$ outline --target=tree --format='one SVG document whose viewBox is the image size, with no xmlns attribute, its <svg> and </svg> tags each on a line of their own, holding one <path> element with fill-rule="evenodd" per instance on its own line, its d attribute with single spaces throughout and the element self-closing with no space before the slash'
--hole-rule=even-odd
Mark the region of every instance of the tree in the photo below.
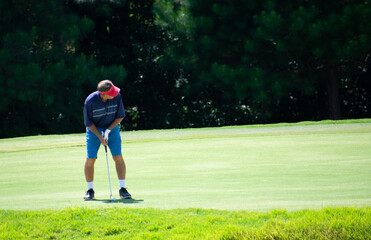
<svg viewBox="0 0 371 240">
<path fill-rule="evenodd" d="M 124 103 L 128 117 L 123 122 L 126 129 L 136 129 L 169 128 L 175 120 L 170 120 L 169 115 L 174 115 L 173 103 L 176 103 L 181 96 L 177 94 L 175 73 L 179 70 L 167 68 L 160 68 L 159 61 L 164 55 L 163 50 L 167 44 L 169 39 L 159 27 L 154 24 L 155 18 L 153 11 L 153 0 L 139 1 L 107 1 L 97 0 L 95 1 L 76 2 L 72 8 L 74 12 L 82 16 L 86 16 L 94 22 L 94 28 L 79 43 L 80 47 L 79 52 L 88 55 L 92 55 L 99 65 L 108 66 L 113 64 L 126 66 L 127 72 L 127 79 L 119 84 L 123 92 Z M 112 79 L 115 83 L 117 79 Z"/>
<path fill-rule="evenodd" d="M 239 1 L 235 0 L 225 1 L 164 1 L 158 0 L 155 5 L 159 24 L 173 36 L 174 41 L 167 51 L 169 57 L 189 74 L 189 82 L 192 87 L 199 86 L 204 89 L 212 89 L 213 94 L 211 98 L 217 102 L 227 102 L 234 106 L 241 104 L 248 107 L 260 122 L 315 120 L 326 118 L 337 119 L 341 117 L 339 108 L 347 101 L 341 94 L 340 87 L 350 87 L 357 79 L 364 79 L 367 71 L 353 71 L 370 67 L 367 61 L 370 51 L 370 30 L 369 26 L 371 5 L 366 1 L 328 1 L 324 2 L 314 1 L 309 2 L 271 1 Z M 361 103 L 369 107 L 369 99 Z M 355 87 L 354 91 L 363 92 L 360 88 Z M 343 85 L 345 78 L 348 85 Z M 328 114 L 324 109 L 328 106 Z M 350 74 L 356 77 L 350 78 Z"/>
<path fill-rule="evenodd" d="M 0 8 L 2 14 L 0 36 L 0 74 L 1 94 L 3 99 L 0 109 L 1 116 L 0 125 L 2 130 L 0 137 L 7 137 L 55 133 L 78 132 L 84 129 L 82 109 L 87 89 L 95 88 L 97 80 L 109 72 L 116 76 L 125 77 L 125 71 L 122 67 L 102 68 L 97 66 L 94 60 L 89 56 L 82 54 L 76 54 L 78 49 L 77 40 L 93 29 L 93 22 L 85 17 L 79 17 L 69 11 L 67 1 L 49 1 L 0 1 Z"/>
<path fill-rule="evenodd" d="M 368 27 L 371 20 L 371 6 L 368 1 L 328 1 L 324 2 L 312 2 L 298 6 L 290 13 L 290 25 L 288 26 L 291 30 L 288 36 L 287 46 L 291 46 L 290 56 L 298 67 L 297 71 L 301 71 L 307 74 L 314 74 L 319 73 L 319 81 L 325 81 L 329 118 L 334 119 L 341 119 L 341 106 L 346 100 L 341 94 L 340 88 L 344 79 L 349 79 L 350 74 L 356 70 L 356 75 L 360 77 L 364 74 L 365 66 L 368 65 L 367 58 L 371 51 L 371 46 L 369 42 L 371 39 L 371 29 Z M 354 78 L 350 81 L 355 82 Z"/>
</svg>

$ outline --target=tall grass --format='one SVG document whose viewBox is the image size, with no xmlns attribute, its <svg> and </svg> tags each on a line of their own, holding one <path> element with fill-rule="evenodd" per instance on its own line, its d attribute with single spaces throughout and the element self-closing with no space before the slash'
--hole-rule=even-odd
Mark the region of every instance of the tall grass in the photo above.
<svg viewBox="0 0 371 240">
<path fill-rule="evenodd" d="M 267 212 L 229 211 L 193 209 L 182 209 L 168 210 L 109 208 L 101 209 L 71 208 L 55 211 L 51 210 L 31 211 L 14 211 L 0 210 L 0 239 L 143 239 L 272 239 L 371 239 L 371 207 L 356 208 L 348 207 L 346 208 L 326 208 L 319 210 L 303 210 L 292 212 L 284 210 L 274 210 Z"/>
</svg>

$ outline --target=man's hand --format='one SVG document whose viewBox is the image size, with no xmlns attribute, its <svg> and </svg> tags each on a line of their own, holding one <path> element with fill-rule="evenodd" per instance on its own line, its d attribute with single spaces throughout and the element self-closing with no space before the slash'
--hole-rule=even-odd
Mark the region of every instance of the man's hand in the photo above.
<svg viewBox="0 0 371 240">
<path fill-rule="evenodd" d="M 106 143 L 107 144 L 108 144 L 108 140 L 109 136 L 111 130 L 107 129 L 102 133 L 104 134 L 102 134 L 104 139 Z"/>
<path fill-rule="evenodd" d="M 107 144 L 103 136 L 104 132 L 99 132 L 95 125 L 93 123 L 92 125 L 88 127 L 90 131 L 91 131 L 97 136 L 100 141 L 101 141 L 102 145 L 107 146 Z"/>
<path fill-rule="evenodd" d="M 101 142 L 103 146 L 107 146 L 108 143 L 106 142 L 103 136 L 104 134 L 104 132 L 101 133 L 103 134 L 98 137 Z"/>
</svg>

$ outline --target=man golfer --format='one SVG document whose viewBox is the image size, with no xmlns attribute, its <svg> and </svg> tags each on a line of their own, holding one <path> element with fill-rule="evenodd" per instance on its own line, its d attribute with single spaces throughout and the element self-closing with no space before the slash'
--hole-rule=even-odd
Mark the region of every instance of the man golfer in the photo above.
<svg viewBox="0 0 371 240">
<path fill-rule="evenodd" d="M 97 90 L 89 95 L 86 99 L 84 105 L 84 120 L 86 127 L 87 156 L 84 169 L 88 190 L 83 200 L 90 200 L 94 199 L 94 166 L 100 145 L 108 146 L 111 152 L 115 165 L 120 187 L 119 194 L 121 198 L 131 198 L 131 196 L 125 188 L 126 168 L 122 155 L 121 148 L 120 123 L 125 116 L 124 108 L 119 88 L 113 85 L 113 83 L 109 80 L 104 80 L 98 83 Z"/>
</svg>

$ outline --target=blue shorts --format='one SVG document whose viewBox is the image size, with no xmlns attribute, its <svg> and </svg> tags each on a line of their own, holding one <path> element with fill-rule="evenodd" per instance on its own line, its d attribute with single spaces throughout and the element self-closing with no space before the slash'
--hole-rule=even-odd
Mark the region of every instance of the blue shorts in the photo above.
<svg viewBox="0 0 371 240">
<path fill-rule="evenodd" d="M 101 142 L 97 136 L 91 131 L 87 127 L 86 129 L 86 133 L 87 153 L 87 158 L 97 158 L 97 154 L 101 144 Z M 121 139 L 119 126 L 117 126 L 113 129 L 112 129 L 109 135 L 108 142 L 108 146 L 111 152 L 112 156 L 122 155 L 121 148 Z M 100 133 L 105 131 L 106 129 L 101 128 L 97 128 Z"/>
</svg>

